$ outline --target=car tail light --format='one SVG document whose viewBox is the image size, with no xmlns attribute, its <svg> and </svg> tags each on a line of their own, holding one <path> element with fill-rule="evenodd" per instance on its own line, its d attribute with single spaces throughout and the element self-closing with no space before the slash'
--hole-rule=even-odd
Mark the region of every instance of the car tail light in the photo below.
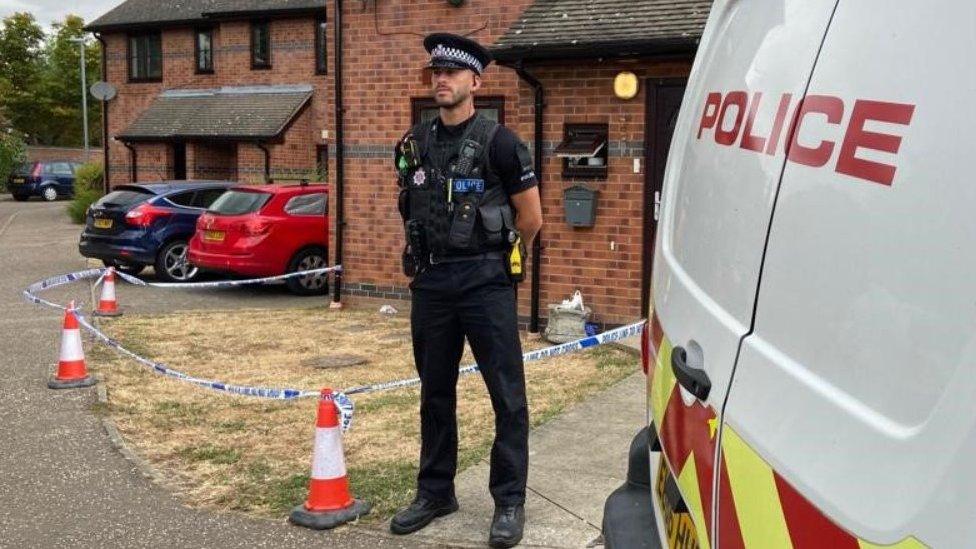
<svg viewBox="0 0 976 549">
<path fill-rule="evenodd" d="M 156 220 L 170 216 L 173 212 L 146 203 L 138 206 L 132 210 L 126 213 L 125 219 L 127 224 L 138 227 L 146 228 L 152 225 Z"/>
<path fill-rule="evenodd" d="M 40 177 L 42 172 L 42 164 L 39 162 L 35 164 L 33 169 L 31 173 L 31 177 Z"/>
<path fill-rule="evenodd" d="M 243 226 L 243 232 L 249 236 L 259 236 L 267 233 L 271 227 L 271 222 L 266 220 L 256 219 L 252 219 L 245 222 Z"/>
<path fill-rule="evenodd" d="M 205 229 L 206 223 L 210 221 L 211 217 L 205 214 L 198 217 L 197 221 L 195 226 L 197 230 L 201 230 Z"/>
<path fill-rule="evenodd" d="M 641 361 L 644 374 L 647 375 L 649 371 L 651 357 L 650 354 L 651 322 L 645 320 L 641 336 Z"/>
</svg>

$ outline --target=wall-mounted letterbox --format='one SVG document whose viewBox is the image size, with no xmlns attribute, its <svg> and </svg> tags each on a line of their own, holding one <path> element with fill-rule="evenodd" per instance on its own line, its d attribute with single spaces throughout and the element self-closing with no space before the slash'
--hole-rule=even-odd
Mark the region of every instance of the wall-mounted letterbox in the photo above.
<svg viewBox="0 0 976 549">
<path fill-rule="evenodd" d="M 591 227 L 595 224 L 595 219 L 597 196 L 597 191 L 583 186 L 578 185 L 565 189 L 564 194 L 565 220 L 571 227 Z"/>
</svg>

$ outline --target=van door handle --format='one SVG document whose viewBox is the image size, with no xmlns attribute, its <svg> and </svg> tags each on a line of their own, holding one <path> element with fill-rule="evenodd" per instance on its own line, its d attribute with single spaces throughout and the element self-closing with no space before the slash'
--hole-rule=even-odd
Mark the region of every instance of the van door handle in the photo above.
<svg viewBox="0 0 976 549">
<path fill-rule="evenodd" d="M 685 349 L 679 346 L 672 348 L 671 358 L 672 368 L 679 384 L 702 401 L 706 400 L 711 388 L 711 382 L 704 370 L 691 367 L 687 364 L 687 354 Z"/>
</svg>

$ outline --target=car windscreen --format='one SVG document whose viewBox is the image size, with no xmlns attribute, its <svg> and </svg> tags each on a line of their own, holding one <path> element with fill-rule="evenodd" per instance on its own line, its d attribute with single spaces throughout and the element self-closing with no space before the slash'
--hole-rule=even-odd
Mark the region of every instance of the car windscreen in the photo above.
<svg viewBox="0 0 976 549">
<path fill-rule="evenodd" d="M 128 188 L 113 191 L 103 197 L 96 202 L 95 206 L 105 208 L 128 207 L 143 201 L 155 195 L 149 191 L 135 188 Z"/>
<path fill-rule="evenodd" d="M 272 194 L 260 192 L 237 190 L 229 190 L 213 202 L 207 212 L 219 215 L 242 215 L 257 212 L 267 203 Z"/>
</svg>

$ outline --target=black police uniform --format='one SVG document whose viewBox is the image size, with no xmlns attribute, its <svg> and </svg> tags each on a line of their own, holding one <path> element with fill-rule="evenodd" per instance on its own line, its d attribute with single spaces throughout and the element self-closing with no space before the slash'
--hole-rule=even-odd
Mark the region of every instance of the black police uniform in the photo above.
<svg viewBox="0 0 976 549">
<path fill-rule="evenodd" d="M 408 243 L 404 255 L 405 271 L 413 278 L 411 323 L 415 361 L 421 380 L 421 451 L 417 496 L 436 501 L 453 501 L 457 456 L 456 387 L 464 340 L 468 340 L 485 381 L 495 414 L 495 439 L 491 452 L 490 491 L 498 507 L 524 504 L 528 462 L 528 416 L 521 346 L 519 338 L 515 288 L 503 261 L 515 235 L 514 212 L 509 197 L 537 185 L 528 150 L 511 131 L 477 114 L 458 126 L 446 126 L 438 119 L 417 125 L 397 144 L 396 159 L 400 188 L 399 208 L 405 222 Z"/>
</svg>

